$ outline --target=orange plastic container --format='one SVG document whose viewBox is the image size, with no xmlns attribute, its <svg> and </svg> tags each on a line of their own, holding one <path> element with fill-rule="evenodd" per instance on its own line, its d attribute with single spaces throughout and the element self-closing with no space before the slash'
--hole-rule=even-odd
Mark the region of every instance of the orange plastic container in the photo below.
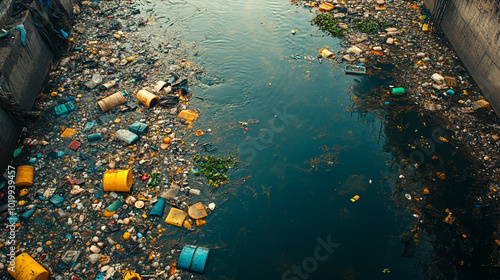
<svg viewBox="0 0 500 280">
<path fill-rule="evenodd" d="M 33 186 L 34 174 L 34 167 L 32 166 L 25 165 L 23 166 L 19 166 L 16 173 L 15 184 L 16 187 L 29 187 Z"/>
<path fill-rule="evenodd" d="M 49 272 L 35 260 L 31 256 L 26 253 L 22 253 L 14 259 L 15 264 L 13 265 L 9 264 L 8 269 L 7 269 L 9 273 L 14 279 L 19 280 L 49 280 Z"/>
<path fill-rule="evenodd" d="M 104 172 L 103 179 L 103 190 L 106 191 L 125 192 L 129 192 L 132 186 L 133 182 L 133 174 L 131 170 L 127 169 L 128 170 L 108 170 Z"/>
<path fill-rule="evenodd" d="M 136 96 L 137 100 L 138 100 L 143 104 L 148 107 L 155 107 L 159 102 L 159 97 L 154 94 L 146 90 L 139 90 Z"/>
</svg>

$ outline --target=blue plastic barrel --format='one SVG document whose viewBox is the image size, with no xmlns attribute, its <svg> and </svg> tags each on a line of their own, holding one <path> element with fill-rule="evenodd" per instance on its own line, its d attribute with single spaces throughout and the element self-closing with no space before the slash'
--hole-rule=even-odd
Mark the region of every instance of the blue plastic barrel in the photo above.
<svg viewBox="0 0 500 280">
<path fill-rule="evenodd" d="M 197 247 L 192 245 L 185 245 L 183 248 L 179 257 L 179 261 L 178 262 L 177 267 L 186 271 L 190 271 L 192 260 Z"/>
<path fill-rule="evenodd" d="M 156 202 L 152 208 L 149 213 L 149 215 L 160 216 L 160 217 L 163 215 L 165 203 L 166 203 L 166 199 L 160 197 L 157 202 Z"/>
<path fill-rule="evenodd" d="M 182 250 L 180 255 L 177 267 L 184 270 L 198 273 L 203 274 L 205 269 L 206 264 L 210 250 L 208 249 L 191 245 L 185 245 Z"/>
<path fill-rule="evenodd" d="M 138 135 L 137 135 L 132 132 L 128 130 L 122 129 L 119 130 L 115 132 L 117 133 L 115 134 L 117 138 L 124 141 L 129 144 L 131 144 L 135 143 L 139 139 Z"/>
<path fill-rule="evenodd" d="M 198 247 L 196 250 L 191 266 L 191 271 L 194 272 L 202 274 L 204 273 L 208 257 L 210 250 L 205 248 Z"/>
<path fill-rule="evenodd" d="M 140 122 L 139 122 L 134 122 L 129 126 L 129 130 L 137 134 L 142 134 L 147 131 L 148 125 Z"/>
</svg>

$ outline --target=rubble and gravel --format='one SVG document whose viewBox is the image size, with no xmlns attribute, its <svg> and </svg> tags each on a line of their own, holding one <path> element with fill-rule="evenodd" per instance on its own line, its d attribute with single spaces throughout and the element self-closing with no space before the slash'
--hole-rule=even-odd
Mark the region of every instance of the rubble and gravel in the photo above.
<svg viewBox="0 0 500 280">
<path fill-rule="evenodd" d="M 17 210 L 23 220 L 16 223 L 16 238 L 22 242 L 17 244 L 19 252 L 26 252 L 50 271 L 54 279 L 121 279 L 121 275 L 128 271 L 134 271 L 146 278 L 165 279 L 200 278 L 175 269 L 176 261 L 183 245 L 179 239 L 165 237 L 188 231 L 196 231 L 208 221 L 187 218 L 182 228 L 175 232 L 160 221 L 163 204 L 153 208 L 160 200 L 166 201 L 166 212 L 170 207 L 186 211 L 189 205 L 195 204 L 206 209 L 207 215 L 215 210 L 215 194 L 210 193 L 202 178 L 194 179 L 190 172 L 195 166 L 192 156 L 202 150 L 200 136 L 211 131 L 196 132 L 190 128 L 195 120 L 187 121 L 177 116 L 184 111 L 197 115 L 200 111 L 188 110 L 191 94 L 189 87 L 204 70 L 188 61 L 189 46 L 174 36 L 154 46 L 141 29 L 152 20 L 141 14 L 140 5 L 133 1 L 79 1 L 74 4 L 73 32 L 69 36 L 70 48 L 52 68 L 45 87 L 37 98 L 35 109 L 42 112 L 37 122 L 23 132 L 22 152 L 13 161 L 12 166 L 29 165 L 35 166 L 35 185 L 22 191 Z M 134 183 L 130 192 L 104 192 L 102 186 L 104 171 L 114 169 L 119 170 L 132 169 Z M 123 96 L 126 100 L 103 112 L 97 102 L 116 93 Z M 136 99 L 136 93 L 141 90 L 159 97 L 158 106 L 149 108 Z M 1 255 L 1 264 L 6 263 L 7 255 Z M 2 269 L 2 276 L 9 277 L 6 269 Z M 0 241 L 4 246 L 7 240 L 2 237 Z"/>
</svg>

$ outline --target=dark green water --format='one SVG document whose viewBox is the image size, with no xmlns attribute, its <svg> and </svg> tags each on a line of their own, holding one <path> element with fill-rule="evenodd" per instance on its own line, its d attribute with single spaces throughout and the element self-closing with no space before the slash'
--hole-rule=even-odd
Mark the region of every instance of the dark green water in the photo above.
<svg viewBox="0 0 500 280">
<path fill-rule="evenodd" d="M 414 259 L 400 257 L 404 249 L 399 236 L 407 231 L 414 218 L 407 214 L 401 215 L 391 200 L 393 186 L 385 179 L 392 157 L 383 151 L 385 140 L 383 123 L 375 113 L 360 114 L 350 111 L 353 96 L 351 91 L 356 83 L 363 81 L 364 87 L 380 87 L 379 80 L 345 75 L 340 64 L 330 60 L 316 61 L 318 49 L 328 46 L 335 52 L 341 48 L 337 39 L 325 36 L 309 23 L 313 16 L 310 10 L 292 6 L 288 1 L 253 0 L 247 1 L 151 1 L 142 8 L 155 11 L 142 15 L 156 18 L 145 29 L 155 43 L 166 42 L 173 34 L 186 43 L 193 42 L 193 47 L 188 49 L 188 60 L 205 67 L 207 76 L 189 90 L 204 100 L 193 98 L 188 107 L 202 111 L 192 130 L 212 128 L 212 133 L 197 139 L 213 143 L 218 149 L 216 155 L 234 153 L 240 161 L 240 168 L 231 174 L 231 182 L 223 192 L 212 196 L 219 208 L 207 219 L 208 224 L 194 234 L 168 235 L 186 242 L 213 248 L 205 276 L 210 279 L 422 279 Z M 238 122 L 259 121 L 249 124 L 246 131 Z M 334 243 L 328 250 L 321 246 L 326 242 Z M 381 274 L 384 268 L 390 268 L 391 274 Z M 350 199 L 359 194 L 359 200 L 353 203 Z M 290 58 L 298 54 L 302 59 Z M 291 29 L 299 31 L 292 36 Z"/>
</svg>

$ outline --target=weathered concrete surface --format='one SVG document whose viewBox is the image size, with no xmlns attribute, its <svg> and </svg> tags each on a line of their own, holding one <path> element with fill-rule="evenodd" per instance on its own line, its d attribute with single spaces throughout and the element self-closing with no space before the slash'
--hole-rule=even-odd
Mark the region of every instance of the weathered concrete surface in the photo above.
<svg viewBox="0 0 500 280">
<path fill-rule="evenodd" d="M 11 7 L 14 0 L 0 0 L 0 26 L 2 29 L 4 25 L 8 20 L 7 16 L 11 11 Z"/>
<path fill-rule="evenodd" d="M 1 27 L 7 30 L 19 24 L 23 24 L 26 30 L 27 46 L 22 46 L 20 32 L 16 30 L 11 32 L 8 37 L 0 40 L 0 86 L 2 91 L 14 94 L 15 99 L 24 110 L 31 111 L 36 98 L 40 91 L 51 65 L 54 53 L 44 41 L 34 24 L 34 21 L 31 13 L 26 11 L 25 16 L 17 20 L 6 21 L 6 25 Z M 16 147 L 23 125 L 22 123 L 17 122 L 9 115 L 5 106 L 0 106 L 0 170 L 4 170 L 12 156 L 12 152 Z M 62 0 L 63 5 L 71 16 L 72 0 Z"/>
<path fill-rule="evenodd" d="M 479 1 L 463 0 L 450 0 L 441 23 L 441 28 L 483 93 L 492 106 L 496 113 L 500 116 L 500 0 L 483 0 Z M 435 5 L 436 0 L 424 0 L 425 6 L 432 11 Z"/>
</svg>

